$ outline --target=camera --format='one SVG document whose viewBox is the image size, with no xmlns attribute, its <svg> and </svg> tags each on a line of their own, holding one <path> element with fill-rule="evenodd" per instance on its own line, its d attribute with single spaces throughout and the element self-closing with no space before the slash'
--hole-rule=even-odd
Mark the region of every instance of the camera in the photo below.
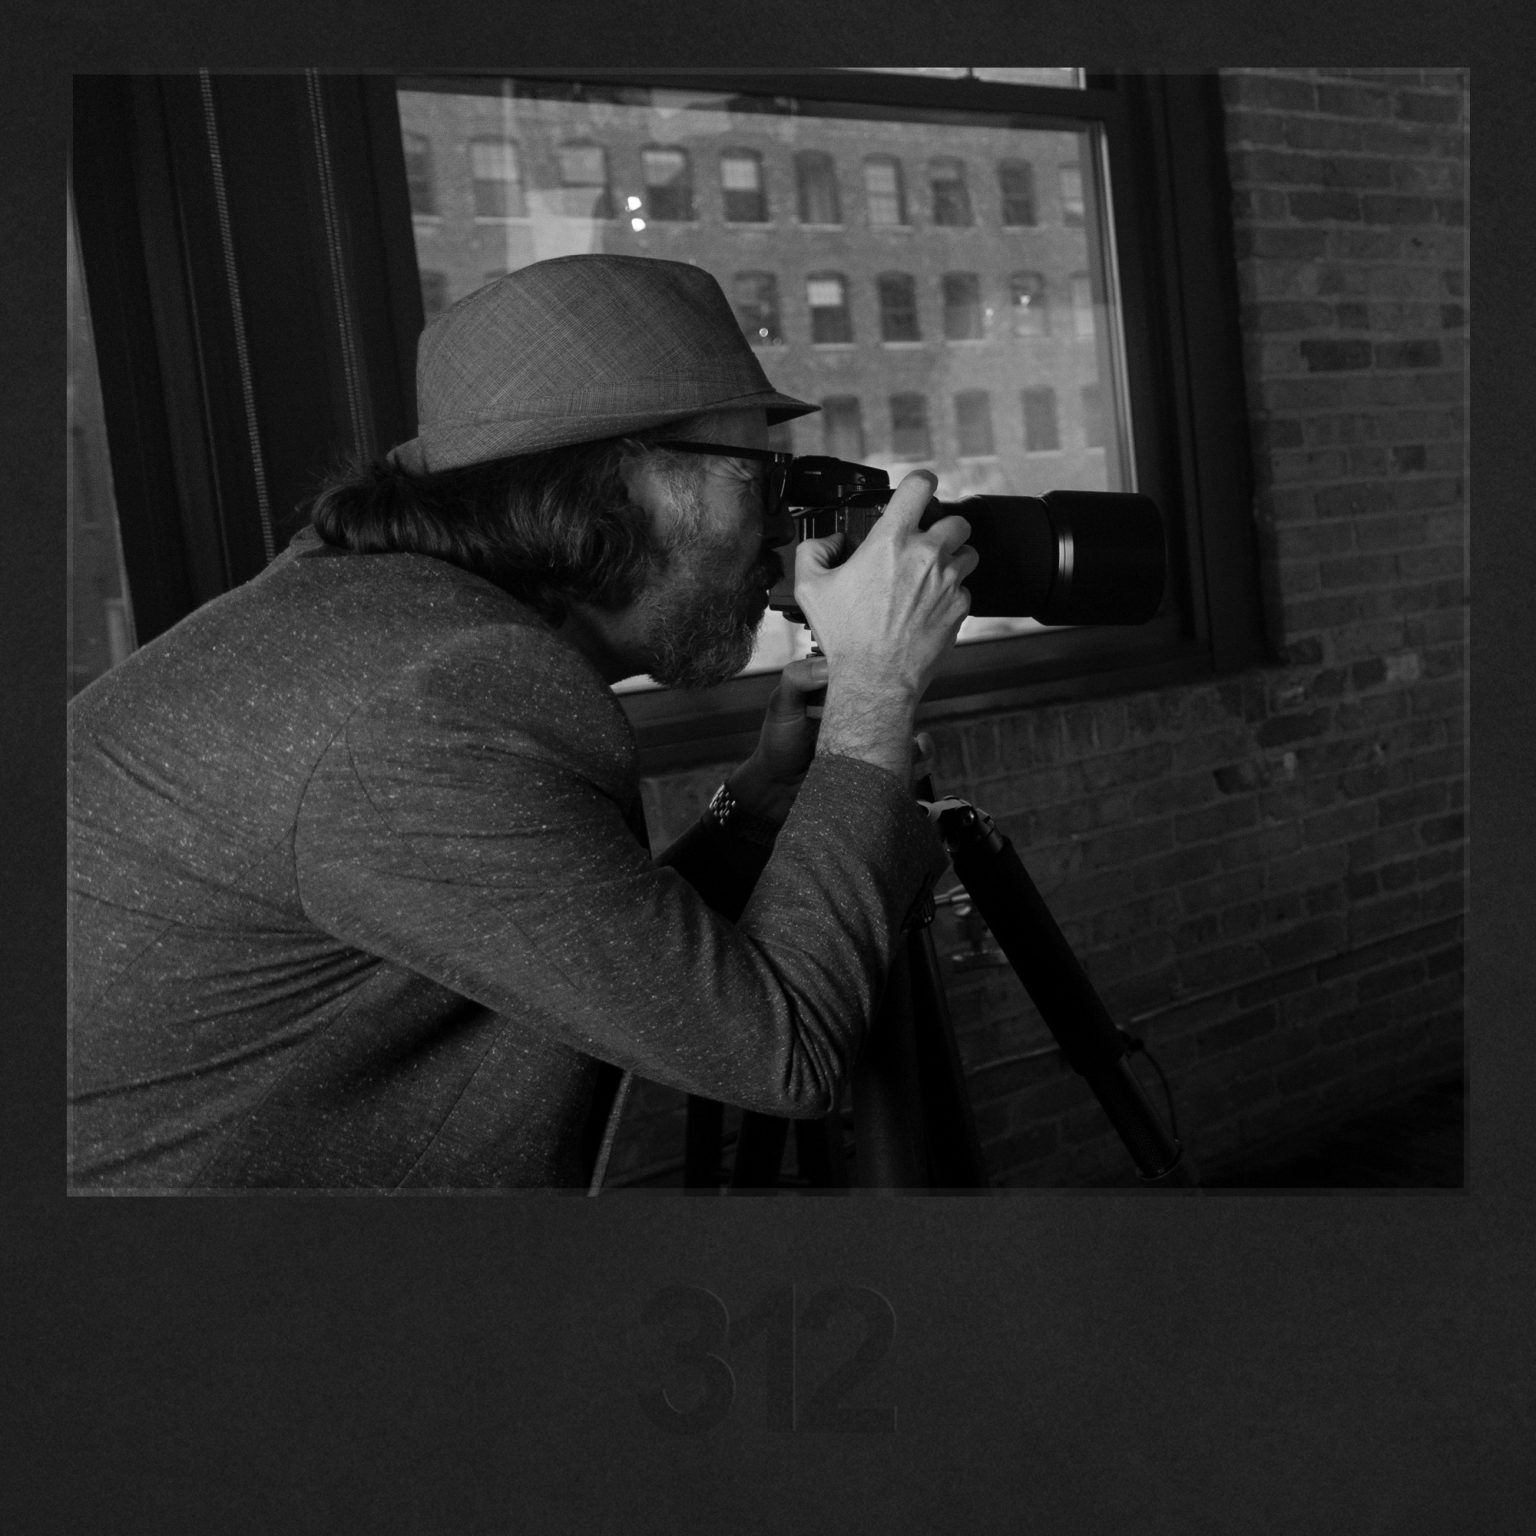
<svg viewBox="0 0 1536 1536">
<path fill-rule="evenodd" d="M 1137 493 L 1055 490 L 1039 496 L 976 495 L 953 504 L 930 501 L 919 524 L 923 529 L 952 512 L 966 518 L 979 564 L 967 581 L 971 616 L 1028 617 L 1046 625 L 1132 625 L 1147 622 L 1159 608 L 1165 586 L 1166 548 L 1161 514 L 1152 499 Z M 845 532 L 850 555 L 874 526 L 892 493 L 886 471 L 829 457 L 805 456 L 788 460 L 777 496 L 795 522 L 795 543 Z M 785 549 L 786 578 L 770 594 L 770 606 L 798 623 L 804 618 L 793 602 L 793 549 Z"/>
</svg>

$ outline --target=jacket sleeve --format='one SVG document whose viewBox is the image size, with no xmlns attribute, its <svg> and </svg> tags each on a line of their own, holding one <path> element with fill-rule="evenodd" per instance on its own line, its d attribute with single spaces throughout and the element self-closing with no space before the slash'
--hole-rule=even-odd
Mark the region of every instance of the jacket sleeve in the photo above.
<svg viewBox="0 0 1536 1536">
<path fill-rule="evenodd" d="M 300 896 L 310 920 L 344 942 L 425 976 L 504 1015 L 510 1028 L 547 1031 L 583 1052 L 676 1088 L 778 1115 L 813 1116 L 830 1112 L 857 1052 L 908 916 L 944 864 L 944 853 L 920 809 L 891 775 L 861 761 L 820 755 L 736 922 L 728 921 L 676 870 L 652 863 L 625 823 L 633 808 L 632 742 L 616 704 L 556 638 L 524 631 L 515 654 L 482 643 L 432 658 L 353 714 L 311 776 L 294 834 Z"/>
</svg>

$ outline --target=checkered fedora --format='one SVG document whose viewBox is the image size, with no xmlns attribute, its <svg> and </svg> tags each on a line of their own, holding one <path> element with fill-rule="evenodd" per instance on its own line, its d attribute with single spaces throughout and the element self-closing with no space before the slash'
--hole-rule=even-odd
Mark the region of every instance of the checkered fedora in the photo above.
<svg viewBox="0 0 1536 1536">
<path fill-rule="evenodd" d="M 419 341 L 417 366 L 418 436 L 390 451 L 391 461 L 409 470 L 435 472 L 503 457 L 622 435 L 720 409 L 761 406 L 776 423 L 820 408 L 774 391 L 744 336 L 720 285 L 704 270 L 680 262 L 619 255 L 575 255 L 538 262 L 503 276 L 459 301 L 425 328 Z"/>
</svg>

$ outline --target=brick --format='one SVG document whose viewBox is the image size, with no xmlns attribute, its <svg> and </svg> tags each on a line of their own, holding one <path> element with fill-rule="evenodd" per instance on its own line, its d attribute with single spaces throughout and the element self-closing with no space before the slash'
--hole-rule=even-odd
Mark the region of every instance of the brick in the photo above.
<svg viewBox="0 0 1536 1536">
<path fill-rule="evenodd" d="M 1334 843 L 1346 838 L 1356 838 L 1377 828 L 1377 803 L 1368 801 L 1347 803 L 1306 818 L 1302 824 L 1302 836 L 1305 845 L 1314 846 Z"/>
<path fill-rule="evenodd" d="M 1435 340 L 1412 340 L 1408 341 L 1375 344 L 1374 360 L 1377 367 L 1390 369 L 1403 368 L 1438 368 L 1441 363 L 1441 343 Z"/>
<path fill-rule="evenodd" d="M 1380 484 L 1368 482 L 1325 488 L 1314 493 L 1317 515 L 1322 518 L 1343 518 L 1354 519 L 1386 511 L 1388 507 L 1386 488 Z"/>
<path fill-rule="evenodd" d="M 1388 117 L 1392 110 L 1392 95 L 1384 88 L 1361 85 L 1335 85 L 1319 84 L 1316 89 L 1317 111 L 1323 115 L 1354 117 Z"/>
<path fill-rule="evenodd" d="M 1261 946 L 1268 966 L 1273 969 L 1283 969 L 1319 960 L 1337 953 L 1346 944 L 1347 926 L 1344 915 L 1333 913 L 1312 918 L 1264 939 Z"/>
<path fill-rule="evenodd" d="M 1265 872 L 1261 865 L 1245 868 L 1227 870 L 1210 878 L 1183 882 L 1178 891 L 1178 899 L 1185 912 L 1192 917 L 1254 898 L 1264 890 Z"/>
<path fill-rule="evenodd" d="M 1372 344 L 1362 340 L 1305 340 L 1300 343 L 1300 351 L 1308 370 L 1314 373 L 1331 371 L 1362 370 L 1372 365 Z"/>
<path fill-rule="evenodd" d="M 1294 111 L 1311 112 L 1317 105 L 1316 88 L 1308 81 L 1292 76 L 1223 71 L 1222 78 L 1223 101 L 1249 108 L 1266 107 Z"/>
<path fill-rule="evenodd" d="M 1319 736 L 1329 729 L 1332 711 L 1325 709 L 1302 714 L 1284 715 L 1265 721 L 1257 730 L 1255 739 L 1262 748 L 1275 748 Z"/>
<path fill-rule="evenodd" d="M 1339 190 L 1319 192 L 1293 192 L 1286 198 L 1292 218 L 1308 223 L 1324 221 L 1357 222 L 1362 219 L 1363 202 L 1360 194 Z"/>
<path fill-rule="evenodd" d="M 1301 841 L 1301 825 L 1293 820 L 1261 827 L 1253 832 L 1228 837 L 1222 844 L 1222 862 L 1225 868 L 1234 869 L 1252 863 L 1267 862 L 1277 856 L 1297 852 Z"/>
<path fill-rule="evenodd" d="M 1273 893 L 1309 888 L 1343 880 L 1348 867 L 1348 853 L 1345 845 L 1334 843 L 1308 849 L 1302 853 L 1274 859 L 1266 869 L 1266 890 Z"/>
<path fill-rule="evenodd" d="M 1277 225 L 1254 226 L 1234 229 L 1234 250 L 1239 261 L 1253 258 L 1314 259 L 1323 256 L 1329 249 L 1329 234 L 1325 230 Z"/>
<path fill-rule="evenodd" d="M 1397 574 L 1397 559 L 1389 554 L 1370 554 L 1322 561 L 1319 570 L 1322 586 L 1329 588 L 1355 587 L 1369 585 L 1380 585 L 1391 581 Z"/>
</svg>

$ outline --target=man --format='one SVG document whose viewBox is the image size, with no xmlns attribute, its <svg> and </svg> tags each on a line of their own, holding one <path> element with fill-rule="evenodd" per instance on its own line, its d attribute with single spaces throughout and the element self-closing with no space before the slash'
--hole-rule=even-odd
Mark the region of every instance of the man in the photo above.
<svg viewBox="0 0 1536 1536">
<path fill-rule="evenodd" d="M 815 408 L 772 390 L 713 279 L 690 265 L 588 255 L 533 264 L 470 295 L 425 330 L 418 354 L 419 437 L 319 495 L 309 528 L 257 579 L 204 607 L 83 692 L 72 705 L 71 1179 L 75 1189 L 568 1187 L 587 1180 L 619 1068 L 725 1102 L 791 1117 L 828 1114 L 852 1065 L 905 920 L 944 860 L 907 783 L 915 707 L 968 608 L 962 581 L 976 563 L 959 517 L 917 530 L 932 477 L 903 480 L 874 534 L 840 566 L 835 540 L 801 546 L 795 592 L 827 658 L 785 673 L 754 755 L 730 775 L 705 820 L 655 863 L 644 848 L 632 736 L 608 684 L 642 672 L 684 687 L 724 681 L 745 662 L 790 530 L 763 495 L 768 425 Z M 806 722 L 805 694 L 826 684 L 819 734 Z"/>
</svg>

